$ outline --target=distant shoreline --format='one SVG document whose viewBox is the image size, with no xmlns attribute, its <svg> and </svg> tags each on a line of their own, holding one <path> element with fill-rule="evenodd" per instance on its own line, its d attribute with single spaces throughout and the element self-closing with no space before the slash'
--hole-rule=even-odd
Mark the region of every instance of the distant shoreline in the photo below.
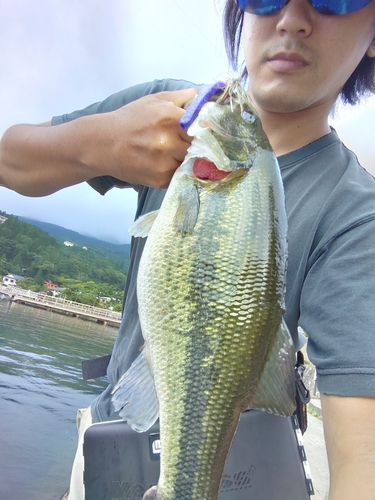
<svg viewBox="0 0 375 500">
<path fill-rule="evenodd" d="M 100 324 L 117 327 L 121 324 L 121 313 L 101 308 L 64 299 L 49 296 L 41 293 L 33 292 L 16 287 L 9 287 L 0 285 L 0 297 L 3 296 L 11 302 L 25 305 L 54 312 L 82 319 L 93 321 Z"/>
</svg>

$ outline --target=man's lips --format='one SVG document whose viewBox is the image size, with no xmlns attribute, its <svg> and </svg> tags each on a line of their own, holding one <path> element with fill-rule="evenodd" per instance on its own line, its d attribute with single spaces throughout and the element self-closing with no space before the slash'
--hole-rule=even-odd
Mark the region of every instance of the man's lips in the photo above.
<svg viewBox="0 0 375 500">
<path fill-rule="evenodd" d="M 267 61 L 274 70 L 284 72 L 290 72 L 306 67 L 309 63 L 304 57 L 297 53 L 279 52 L 267 58 Z"/>
</svg>

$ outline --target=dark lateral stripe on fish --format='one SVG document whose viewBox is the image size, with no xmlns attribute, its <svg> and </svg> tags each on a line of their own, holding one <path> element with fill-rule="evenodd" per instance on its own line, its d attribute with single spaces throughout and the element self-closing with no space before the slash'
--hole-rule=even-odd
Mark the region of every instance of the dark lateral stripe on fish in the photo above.
<svg viewBox="0 0 375 500">
<path fill-rule="evenodd" d="M 212 389 L 212 384 L 214 376 L 212 372 L 213 364 L 205 365 L 205 360 L 214 354 L 210 344 L 209 335 L 206 330 L 206 322 L 198 324 L 194 313 L 199 308 L 205 307 L 207 312 L 207 320 L 215 314 L 215 308 L 205 288 L 205 283 L 214 279 L 220 271 L 214 265 L 214 260 L 207 262 L 199 262 L 199 256 L 209 254 L 214 255 L 220 251 L 220 245 L 206 235 L 213 233 L 208 226 L 216 226 L 218 221 L 213 217 L 205 222 L 205 226 L 201 228 L 199 238 L 199 251 L 195 246 L 196 264 L 191 271 L 189 293 L 186 299 L 191 303 L 191 312 L 187 322 L 193 325 L 193 331 L 185 332 L 190 339 L 186 353 L 185 377 L 186 383 L 186 395 L 197 394 L 196 382 L 198 373 L 200 382 L 199 393 L 207 396 L 193 399 L 189 396 L 184 402 L 185 410 L 181 418 L 181 426 L 182 432 L 179 444 L 180 450 L 187 450 L 188 455 L 180 453 L 176 468 L 178 473 L 175 477 L 184 478 L 184 482 L 175 485 L 175 498 L 194 498 L 194 491 L 197 487 L 197 475 L 201 471 L 202 465 L 196 452 L 200 450 L 202 443 L 207 442 L 207 437 L 202 420 L 206 411 L 208 396 Z M 190 476 L 186 475 L 186 462 L 194 465 L 190 471 Z M 195 285 L 201 283 L 200 288 Z M 197 345 L 201 346 L 199 351 Z"/>
</svg>

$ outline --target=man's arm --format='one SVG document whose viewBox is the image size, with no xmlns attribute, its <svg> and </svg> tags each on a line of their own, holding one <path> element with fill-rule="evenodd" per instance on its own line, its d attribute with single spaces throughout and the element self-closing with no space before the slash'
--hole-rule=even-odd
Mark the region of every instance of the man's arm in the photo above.
<svg viewBox="0 0 375 500">
<path fill-rule="evenodd" d="M 374 500 L 375 490 L 375 398 L 355 397 L 343 397 L 322 395 L 321 398 L 324 429 L 330 472 L 330 489 L 329 500 L 351 500 L 355 499 L 368 500 Z"/>
<path fill-rule="evenodd" d="M 6 131 L 0 143 L 0 184 L 27 196 L 43 196 L 63 188 L 98 176 L 109 175 L 132 184 L 142 184 L 158 188 L 167 186 L 175 170 L 184 158 L 191 139 L 179 125 L 179 121 L 184 112 L 182 108 L 185 102 L 194 97 L 197 92 L 194 88 L 169 92 L 163 92 L 143 97 L 111 112 L 85 116 L 69 122 L 54 126 L 49 123 L 38 125 L 15 125 Z"/>
</svg>

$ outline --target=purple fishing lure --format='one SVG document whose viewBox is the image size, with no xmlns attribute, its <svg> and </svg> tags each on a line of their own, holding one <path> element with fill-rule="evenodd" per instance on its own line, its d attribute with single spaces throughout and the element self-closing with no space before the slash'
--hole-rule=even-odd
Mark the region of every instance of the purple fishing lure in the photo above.
<svg viewBox="0 0 375 500">
<path fill-rule="evenodd" d="M 180 126 L 186 131 L 197 117 L 200 111 L 204 104 L 208 102 L 212 96 L 221 90 L 221 91 L 226 87 L 226 83 L 220 81 L 212 84 L 207 84 L 201 87 L 199 92 L 196 97 L 188 107 L 185 114 L 180 120 Z"/>
</svg>

